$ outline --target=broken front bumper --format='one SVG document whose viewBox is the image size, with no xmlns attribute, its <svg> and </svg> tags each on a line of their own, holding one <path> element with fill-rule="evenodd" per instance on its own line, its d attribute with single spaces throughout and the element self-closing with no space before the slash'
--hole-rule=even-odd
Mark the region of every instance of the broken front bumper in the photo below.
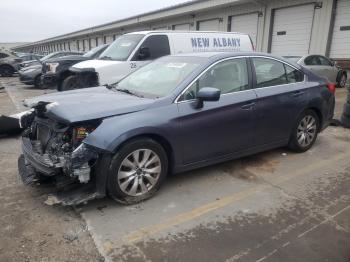
<svg viewBox="0 0 350 262">
<path fill-rule="evenodd" d="M 24 184 L 31 184 L 37 181 L 40 181 L 41 176 L 49 177 L 59 191 L 50 196 L 55 199 L 54 203 L 60 203 L 64 205 L 76 205 L 92 199 L 103 197 L 105 196 L 104 190 L 98 190 L 96 183 L 96 179 L 92 176 L 92 170 L 91 166 L 93 161 L 97 161 L 98 154 L 92 149 L 87 147 L 83 144 L 76 149 L 72 154 L 71 158 L 63 164 L 61 163 L 53 163 L 47 154 L 40 154 L 36 152 L 30 139 L 26 137 L 22 137 L 22 149 L 23 153 L 18 160 L 18 168 L 20 176 Z"/>
</svg>

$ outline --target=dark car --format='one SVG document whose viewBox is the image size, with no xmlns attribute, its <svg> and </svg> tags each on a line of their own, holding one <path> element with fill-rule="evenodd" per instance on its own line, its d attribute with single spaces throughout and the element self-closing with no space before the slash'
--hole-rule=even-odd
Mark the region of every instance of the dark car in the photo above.
<svg viewBox="0 0 350 262">
<path fill-rule="evenodd" d="M 51 58 L 58 58 L 66 56 L 73 55 L 82 54 L 78 52 L 65 51 L 61 51 L 59 52 L 55 52 L 48 55 L 38 60 L 25 62 L 22 63 L 22 68 L 18 71 L 19 75 L 19 78 L 21 82 L 27 85 L 33 85 L 38 88 L 38 87 L 42 87 L 41 82 L 42 69 L 43 65 L 42 64 L 47 60 Z"/>
<path fill-rule="evenodd" d="M 41 57 L 36 57 L 35 59 L 27 61 L 25 61 L 20 64 L 20 68 L 24 68 L 29 66 L 42 64 L 45 61 L 52 58 L 57 58 L 65 56 L 74 55 L 82 55 L 82 53 L 81 52 L 71 51 L 56 51 L 58 52 L 54 52 L 40 58 Z"/>
<path fill-rule="evenodd" d="M 298 152 L 304 152 L 313 145 L 319 132 L 326 128 L 333 116 L 335 86 L 298 65 L 266 54 L 254 53 L 199 53 L 163 57 L 141 68 L 114 85 L 83 89 L 42 96 L 24 102 L 32 109 L 19 120 L 25 130 L 22 137 L 23 154 L 19 160 L 19 169 L 23 180 L 29 183 L 42 177 L 49 177 L 66 187 L 70 184 L 70 191 L 64 191 L 64 195 L 57 194 L 57 201 L 67 205 L 79 203 L 108 194 L 114 199 L 123 203 L 135 203 L 151 197 L 159 188 L 168 173 L 175 173 L 193 169 L 279 147 L 286 146 Z"/>
<path fill-rule="evenodd" d="M 58 91 L 64 91 L 69 90 L 76 89 L 76 79 L 69 70 L 69 67 L 75 64 L 83 61 L 97 58 L 108 46 L 108 44 L 104 44 L 94 48 L 88 52 L 83 55 L 76 55 L 68 56 L 57 58 L 51 58 L 45 61 L 43 65 L 42 72 L 42 82 L 45 87 L 49 87 L 56 86 Z"/>
<path fill-rule="evenodd" d="M 13 75 L 19 68 L 19 65 L 23 60 L 14 53 L 9 51 L 4 50 L 0 50 L 0 76 L 5 77 L 9 77 Z"/>
</svg>

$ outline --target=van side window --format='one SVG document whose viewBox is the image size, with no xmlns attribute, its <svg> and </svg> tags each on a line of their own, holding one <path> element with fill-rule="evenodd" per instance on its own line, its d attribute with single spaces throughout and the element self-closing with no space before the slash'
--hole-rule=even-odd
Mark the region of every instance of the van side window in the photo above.
<svg viewBox="0 0 350 262">
<path fill-rule="evenodd" d="M 151 35 L 144 41 L 139 49 L 135 54 L 132 60 L 134 61 L 147 60 L 153 60 L 160 57 L 171 54 L 170 53 L 170 48 L 169 43 L 168 36 L 164 35 Z M 145 49 L 148 50 L 149 55 L 145 57 L 140 56 L 140 52 Z"/>
</svg>

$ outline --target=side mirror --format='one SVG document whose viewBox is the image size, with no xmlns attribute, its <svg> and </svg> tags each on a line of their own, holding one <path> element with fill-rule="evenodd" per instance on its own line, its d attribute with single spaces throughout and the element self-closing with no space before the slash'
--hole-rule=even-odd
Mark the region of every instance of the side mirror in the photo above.
<svg viewBox="0 0 350 262">
<path fill-rule="evenodd" d="M 203 106 L 203 102 L 206 101 L 218 101 L 220 98 L 221 91 L 219 89 L 210 87 L 202 87 L 198 92 L 196 98 L 197 99 L 196 103 L 195 108 L 202 108 Z"/>
<path fill-rule="evenodd" d="M 142 60 L 146 59 L 150 57 L 150 51 L 148 47 L 141 47 L 139 51 L 138 57 L 141 61 Z"/>
</svg>

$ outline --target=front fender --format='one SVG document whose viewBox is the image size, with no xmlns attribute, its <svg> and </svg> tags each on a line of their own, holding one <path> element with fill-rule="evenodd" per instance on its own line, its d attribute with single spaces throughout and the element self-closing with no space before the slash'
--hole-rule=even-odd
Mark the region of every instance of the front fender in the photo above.
<svg viewBox="0 0 350 262">
<path fill-rule="evenodd" d="M 171 104 L 160 108 L 155 108 L 123 115 L 106 118 L 102 122 L 83 142 L 111 153 L 115 153 L 120 145 L 126 141 L 136 136 L 145 135 L 155 135 L 160 137 L 169 142 L 173 147 L 176 153 L 180 152 L 179 143 L 175 143 L 180 140 L 179 123 L 177 120 L 178 114 L 177 108 L 175 104 Z"/>
</svg>

